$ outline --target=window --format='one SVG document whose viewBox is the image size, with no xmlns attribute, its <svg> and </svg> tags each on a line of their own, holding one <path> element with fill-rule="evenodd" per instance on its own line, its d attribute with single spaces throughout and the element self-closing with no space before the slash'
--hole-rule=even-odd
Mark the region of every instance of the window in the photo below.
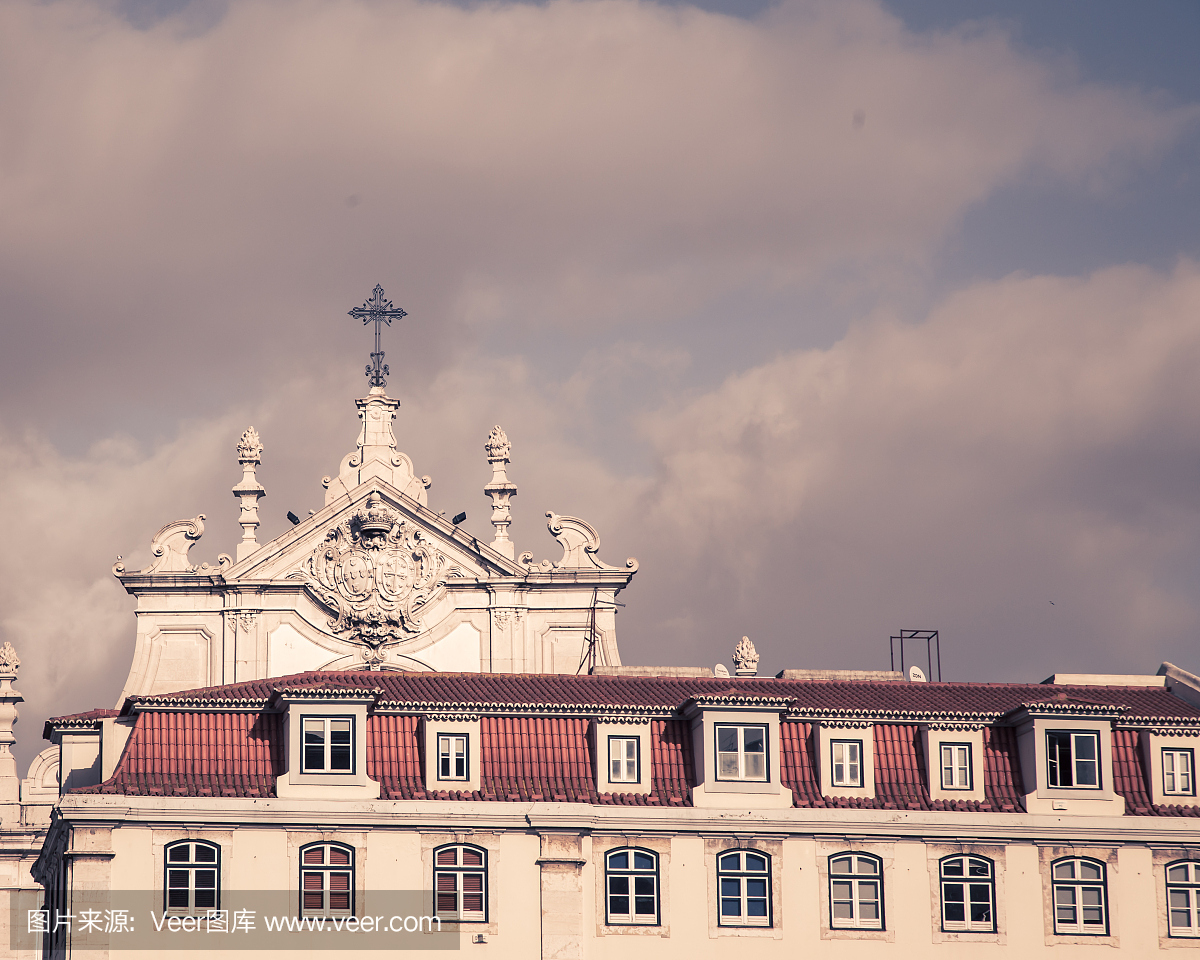
<svg viewBox="0 0 1200 960">
<path fill-rule="evenodd" d="M 767 855 L 751 851 L 732 851 L 718 855 L 719 916 L 718 921 L 721 926 L 771 926 L 770 895 L 770 861 Z"/>
<path fill-rule="evenodd" d="M 197 841 L 183 841 L 168 845 L 165 850 L 166 856 L 166 879 L 164 893 L 164 912 L 175 914 L 185 914 L 219 908 L 219 871 L 220 853 L 218 845 Z"/>
<path fill-rule="evenodd" d="M 658 894 L 657 855 L 646 850 L 627 848 L 609 852 L 606 857 L 605 881 L 606 885 L 607 923 L 613 925 L 647 924 L 656 926 L 659 922 L 659 899 Z"/>
<path fill-rule="evenodd" d="M 1163 793 L 1169 795 L 1180 795 L 1191 796 L 1195 794 L 1194 764 L 1194 755 L 1192 749 L 1162 749 Z"/>
<path fill-rule="evenodd" d="M 609 781 L 614 782 L 640 783 L 639 762 L 639 739 L 611 736 L 608 738 L 609 750 Z"/>
<path fill-rule="evenodd" d="M 1168 921 L 1168 934 L 1172 937 L 1200 938 L 1200 861 L 1178 861 L 1166 865 Z"/>
<path fill-rule="evenodd" d="M 830 742 L 832 759 L 832 773 L 831 782 L 833 786 L 861 787 L 863 783 L 862 766 L 862 740 L 835 740 Z"/>
<path fill-rule="evenodd" d="M 1101 862 L 1084 858 L 1064 858 L 1052 864 L 1055 934 L 1107 935 L 1107 924 L 1105 867 Z"/>
<path fill-rule="evenodd" d="M 303 772 L 353 772 L 353 717 L 303 717 L 302 721 L 303 731 Z"/>
<path fill-rule="evenodd" d="M 949 931 L 995 932 L 994 906 L 994 876 L 992 860 L 970 856 L 954 856 L 941 859 L 940 864 L 942 911 L 942 929 Z"/>
<path fill-rule="evenodd" d="M 955 744 L 942 743 L 941 748 L 941 784 L 943 789 L 968 790 L 972 789 L 971 750 L 971 744 Z"/>
<path fill-rule="evenodd" d="M 767 731 L 765 726 L 717 725 L 715 729 L 717 756 L 717 780 L 742 780 L 763 781 L 767 779 L 766 749 Z"/>
<path fill-rule="evenodd" d="M 438 848 L 435 852 L 435 915 L 441 919 L 468 922 L 482 922 L 487 920 L 487 853 L 482 848 L 466 845 L 452 845 Z"/>
<path fill-rule="evenodd" d="M 301 865 L 302 916 L 348 916 L 353 914 L 353 850 L 340 844 L 320 843 L 301 848 Z"/>
<path fill-rule="evenodd" d="M 852 928 L 883 929 L 882 877 L 881 860 L 867 854 L 845 853 L 831 856 L 829 860 L 831 928 Z"/>
<path fill-rule="evenodd" d="M 468 738 L 466 734 L 456 735 L 439 734 L 437 739 L 438 747 L 438 780 L 468 780 Z"/>
<path fill-rule="evenodd" d="M 1100 788 L 1099 767 L 1099 735 L 1094 732 L 1048 731 L 1047 739 L 1048 784 L 1054 787 Z"/>
</svg>

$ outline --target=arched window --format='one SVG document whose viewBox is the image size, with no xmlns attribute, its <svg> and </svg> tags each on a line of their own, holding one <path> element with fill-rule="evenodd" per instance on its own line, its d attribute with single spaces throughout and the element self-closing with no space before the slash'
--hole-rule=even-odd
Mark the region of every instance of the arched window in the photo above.
<svg viewBox="0 0 1200 960">
<path fill-rule="evenodd" d="M 1054 861 L 1052 867 L 1055 934 L 1108 935 L 1106 878 L 1106 868 L 1102 862 L 1088 858 L 1070 857 Z"/>
<path fill-rule="evenodd" d="M 637 924 L 658 925 L 659 919 L 658 856 L 650 851 L 633 848 L 624 848 L 608 852 L 605 861 L 606 903 L 607 923 L 611 925 L 624 925 Z"/>
<path fill-rule="evenodd" d="M 469 845 L 456 844 L 437 848 L 434 853 L 435 871 L 434 879 L 435 899 L 435 915 L 441 919 L 465 922 L 483 922 L 487 920 L 487 852 L 481 848 Z"/>
<path fill-rule="evenodd" d="M 722 926 L 771 926 L 770 857 L 763 853 L 746 849 L 720 853 L 717 858 L 719 897 L 718 923 Z"/>
<path fill-rule="evenodd" d="M 173 914 L 191 914 L 219 908 L 219 891 L 220 849 L 218 845 L 209 842 L 187 840 L 166 845 L 165 856 L 164 911 Z"/>
<path fill-rule="evenodd" d="M 1177 861 L 1166 865 L 1166 885 L 1168 913 L 1168 936 L 1179 938 L 1200 938 L 1200 861 Z"/>
<path fill-rule="evenodd" d="M 882 864 L 879 858 L 867 854 L 848 852 L 832 855 L 829 860 L 831 928 L 884 929 Z"/>
<path fill-rule="evenodd" d="M 994 865 L 990 859 L 976 856 L 951 856 L 940 860 L 940 872 L 943 931 L 995 932 L 994 904 Z"/>
<path fill-rule="evenodd" d="M 353 916 L 354 866 L 354 852 L 351 847 L 336 843 L 316 843 L 301 848 L 301 916 Z"/>
</svg>

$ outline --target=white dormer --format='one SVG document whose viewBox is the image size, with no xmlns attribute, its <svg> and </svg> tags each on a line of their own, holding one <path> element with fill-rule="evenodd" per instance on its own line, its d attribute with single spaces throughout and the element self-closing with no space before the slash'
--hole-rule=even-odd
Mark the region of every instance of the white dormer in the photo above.
<svg viewBox="0 0 1200 960">
<path fill-rule="evenodd" d="M 874 743 L 874 726 L 872 722 L 855 720 L 830 720 L 815 724 L 816 759 L 821 792 L 823 797 L 854 797 L 871 799 L 875 798 Z"/>
<path fill-rule="evenodd" d="M 684 715 L 691 723 L 696 783 L 692 789 L 693 806 L 700 807 L 746 808 L 788 808 L 792 806 L 792 793 L 781 783 L 780 715 L 787 708 L 788 698 L 725 695 L 695 697 L 684 706 Z"/>
<path fill-rule="evenodd" d="M 283 732 L 286 769 L 277 779 L 277 796 L 281 798 L 316 799 L 378 799 L 381 785 L 367 776 L 366 730 L 368 713 L 381 691 L 369 689 L 315 689 L 293 688 L 275 692 L 271 703 L 284 707 Z"/>
<path fill-rule="evenodd" d="M 1120 711 L 1114 707 L 1065 702 L 1024 704 L 1006 717 L 1016 727 L 1025 795 L 1025 812 L 1043 814 L 1065 813 L 1092 816 L 1122 816 L 1125 811 L 1125 799 L 1115 792 L 1113 782 L 1112 725 Z"/>
<path fill-rule="evenodd" d="M 481 789 L 481 723 L 478 716 L 462 714 L 422 716 L 419 736 L 422 747 L 425 788 L 428 792 L 451 791 L 475 792 Z"/>
<path fill-rule="evenodd" d="M 928 788 L 932 801 L 982 801 L 986 799 L 985 788 L 984 742 L 982 725 L 976 724 L 933 723 L 921 726 L 921 735 L 926 764 Z"/>
</svg>

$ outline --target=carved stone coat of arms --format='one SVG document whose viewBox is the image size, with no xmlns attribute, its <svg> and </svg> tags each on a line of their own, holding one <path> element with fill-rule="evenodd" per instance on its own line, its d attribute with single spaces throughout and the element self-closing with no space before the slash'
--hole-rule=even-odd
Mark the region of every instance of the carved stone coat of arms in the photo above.
<svg viewBox="0 0 1200 960">
<path fill-rule="evenodd" d="M 360 511 L 327 532 L 324 543 L 309 556 L 303 567 L 303 576 L 318 599 L 336 614 L 329 622 L 332 632 L 375 648 L 384 643 L 418 633 L 423 629 L 421 611 L 445 591 L 444 571 L 449 562 L 411 522 L 405 520 L 373 495 Z"/>
</svg>

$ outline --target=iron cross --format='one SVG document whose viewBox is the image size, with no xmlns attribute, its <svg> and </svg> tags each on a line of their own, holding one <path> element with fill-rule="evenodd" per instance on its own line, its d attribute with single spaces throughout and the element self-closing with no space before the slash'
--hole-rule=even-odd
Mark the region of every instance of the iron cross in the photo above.
<svg viewBox="0 0 1200 960">
<path fill-rule="evenodd" d="M 392 301 L 386 299 L 382 286 L 377 284 L 374 288 L 372 295 L 362 306 L 349 311 L 349 316 L 362 320 L 365 325 L 374 321 L 375 327 L 375 351 L 371 354 L 372 364 L 366 366 L 366 374 L 372 387 L 384 387 L 386 383 L 385 377 L 390 372 L 388 366 L 383 363 L 384 353 L 381 348 L 380 337 L 380 326 L 382 322 L 390 326 L 393 319 L 400 319 L 407 315 L 406 311 L 393 305 Z"/>
</svg>

